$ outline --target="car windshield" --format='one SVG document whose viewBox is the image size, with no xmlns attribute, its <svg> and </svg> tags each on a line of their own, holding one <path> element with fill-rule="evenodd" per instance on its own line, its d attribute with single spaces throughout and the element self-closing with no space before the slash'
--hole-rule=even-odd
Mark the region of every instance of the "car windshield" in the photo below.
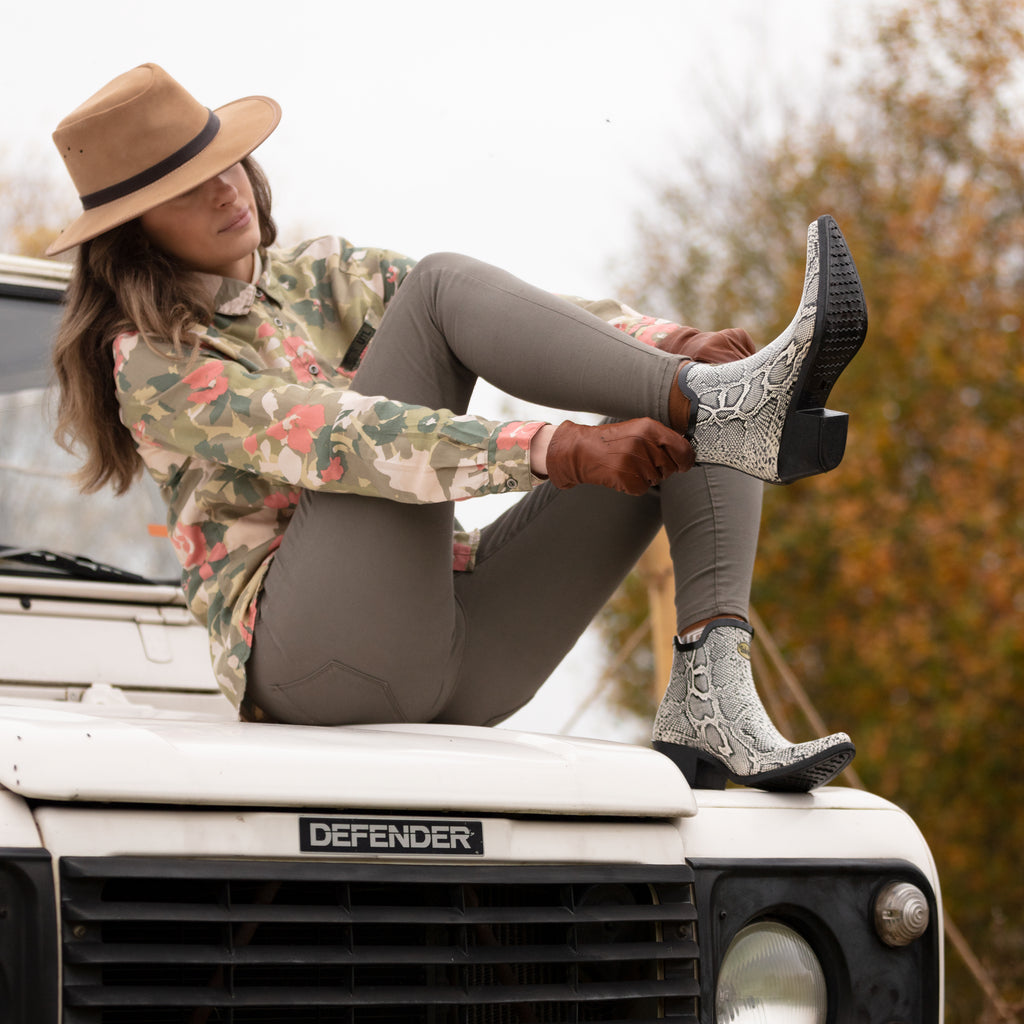
<svg viewBox="0 0 1024 1024">
<path fill-rule="evenodd" d="M 165 531 L 166 509 L 154 483 L 145 476 L 122 497 L 115 497 L 109 487 L 93 495 L 80 495 L 72 477 L 80 461 L 60 448 L 53 438 L 57 397 L 50 385 L 50 350 L 59 316 L 60 286 L 34 287 L 0 280 L 0 546 L 76 554 L 159 581 L 177 581 L 181 573 Z"/>
</svg>

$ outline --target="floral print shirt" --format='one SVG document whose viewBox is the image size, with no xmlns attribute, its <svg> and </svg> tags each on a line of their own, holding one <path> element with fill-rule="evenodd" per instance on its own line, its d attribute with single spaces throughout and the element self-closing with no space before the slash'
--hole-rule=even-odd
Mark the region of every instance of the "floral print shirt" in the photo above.
<svg viewBox="0 0 1024 1024">
<path fill-rule="evenodd" d="M 539 481 L 530 471 L 529 447 L 542 422 L 500 422 L 358 394 L 349 387 L 388 303 L 415 262 L 386 249 L 356 248 L 344 239 L 328 237 L 306 242 L 289 251 L 271 250 L 257 267 L 254 283 L 210 277 L 216 311 L 212 324 L 199 332 L 199 351 L 177 355 L 170 344 L 127 332 L 114 341 L 116 391 L 121 417 L 168 506 L 168 532 L 183 569 L 183 587 L 191 611 L 209 630 L 214 671 L 223 690 L 237 708 L 243 696 L 259 591 L 271 559 L 305 488 L 364 494 L 417 503 L 457 500 L 493 493 L 528 490 Z M 643 341 L 652 343 L 674 325 L 640 316 L 620 303 L 574 300 Z M 453 540 L 453 569 L 472 570 L 478 536 L 458 531 Z"/>
</svg>

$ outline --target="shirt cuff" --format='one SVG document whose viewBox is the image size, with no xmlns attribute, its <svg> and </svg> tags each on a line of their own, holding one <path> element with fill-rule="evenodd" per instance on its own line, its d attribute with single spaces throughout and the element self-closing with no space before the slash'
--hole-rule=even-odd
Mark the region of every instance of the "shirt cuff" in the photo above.
<svg viewBox="0 0 1024 1024">
<path fill-rule="evenodd" d="M 494 479 L 500 490 L 513 491 L 527 491 L 544 481 L 534 473 L 530 469 L 531 458 L 530 453 L 532 441 L 540 429 L 547 424 L 547 421 L 511 421 L 500 424 L 495 443 Z"/>
</svg>

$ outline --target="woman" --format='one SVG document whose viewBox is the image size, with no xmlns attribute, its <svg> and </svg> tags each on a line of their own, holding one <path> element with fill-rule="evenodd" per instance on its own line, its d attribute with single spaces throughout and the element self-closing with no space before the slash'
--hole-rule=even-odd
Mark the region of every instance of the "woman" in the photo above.
<svg viewBox="0 0 1024 1024">
<path fill-rule="evenodd" d="M 267 183 L 250 155 L 280 120 L 276 102 L 252 96 L 210 112 L 156 65 L 144 65 L 118 77 L 62 121 L 53 136 L 82 198 L 83 214 L 53 243 L 51 254 L 80 246 L 54 359 L 63 396 L 58 437 L 86 446 L 83 487 L 126 489 L 143 465 L 162 487 L 189 606 L 210 631 L 214 667 L 223 689 L 248 720 L 328 725 L 399 720 L 487 725 L 502 721 L 530 699 L 662 526 L 668 530 L 676 578 L 679 625 L 672 676 L 654 726 L 654 741 L 696 785 L 723 786 L 726 779 L 773 789 L 806 790 L 832 779 L 854 755 L 845 733 L 794 746 L 777 733 L 761 705 L 750 674 L 747 611 L 763 480 L 782 482 L 833 468 L 843 455 L 846 416 L 822 410 L 830 389 L 861 342 L 867 325 L 859 284 L 840 233 L 829 217 L 811 225 L 804 299 L 790 329 L 757 354 L 742 330 L 708 334 L 643 317 L 618 304 L 562 300 L 463 256 L 431 256 L 421 262 L 327 237 L 277 252 Z M 478 376 L 527 401 L 611 417 L 600 426 L 489 421 L 465 411 Z M 453 501 L 520 489 L 526 497 L 478 535 L 455 530 Z"/>
</svg>

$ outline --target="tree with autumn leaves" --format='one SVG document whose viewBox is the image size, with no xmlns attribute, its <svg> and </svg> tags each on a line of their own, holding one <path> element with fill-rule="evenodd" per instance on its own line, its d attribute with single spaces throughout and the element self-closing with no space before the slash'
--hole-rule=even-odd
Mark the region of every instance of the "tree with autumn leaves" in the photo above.
<svg viewBox="0 0 1024 1024">
<path fill-rule="evenodd" d="M 66 190 L 29 156 L 15 171 L 13 153 L 0 151 L 0 252 L 11 253 L 34 257 L 42 257 L 48 244 L 60 234 L 61 226 L 77 215 L 73 204 L 66 199 Z"/>
<path fill-rule="evenodd" d="M 844 231 L 862 277 L 871 320 L 866 344 L 834 389 L 830 406 L 852 413 L 847 455 L 837 472 L 767 491 L 752 603 L 830 727 L 848 730 L 859 746 L 855 766 L 868 788 L 900 804 L 917 819 L 936 856 L 948 909 L 998 988 L 1002 1002 L 986 1000 L 954 951 L 947 957 L 948 1022 L 996 1021 L 1024 1008 L 1024 887 L 1018 859 L 1024 851 L 1024 472 L 1024 349 L 1021 320 L 1024 291 L 1024 15 L 1016 0 L 919 0 L 884 16 L 831 89 L 826 83 L 821 113 L 763 146 L 731 124 L 711 162 L 694 162 L 661 193 L 656 222 L 641 229 L 644 276 L 630 283 L 636 305 L 707 329 L 735 324 L 768 341 L 788 323 L 801 293 L 806 225 L 821 213 L 832 213 Z M 605 611 L 600 625 L 613 652 L 646 615 L 646 592 L 634 577 Z M 658 694 L 650 679 L 651 652 L 641 648 L 620 675 L 617 702 L 649 716 Z"/>
</svg>

